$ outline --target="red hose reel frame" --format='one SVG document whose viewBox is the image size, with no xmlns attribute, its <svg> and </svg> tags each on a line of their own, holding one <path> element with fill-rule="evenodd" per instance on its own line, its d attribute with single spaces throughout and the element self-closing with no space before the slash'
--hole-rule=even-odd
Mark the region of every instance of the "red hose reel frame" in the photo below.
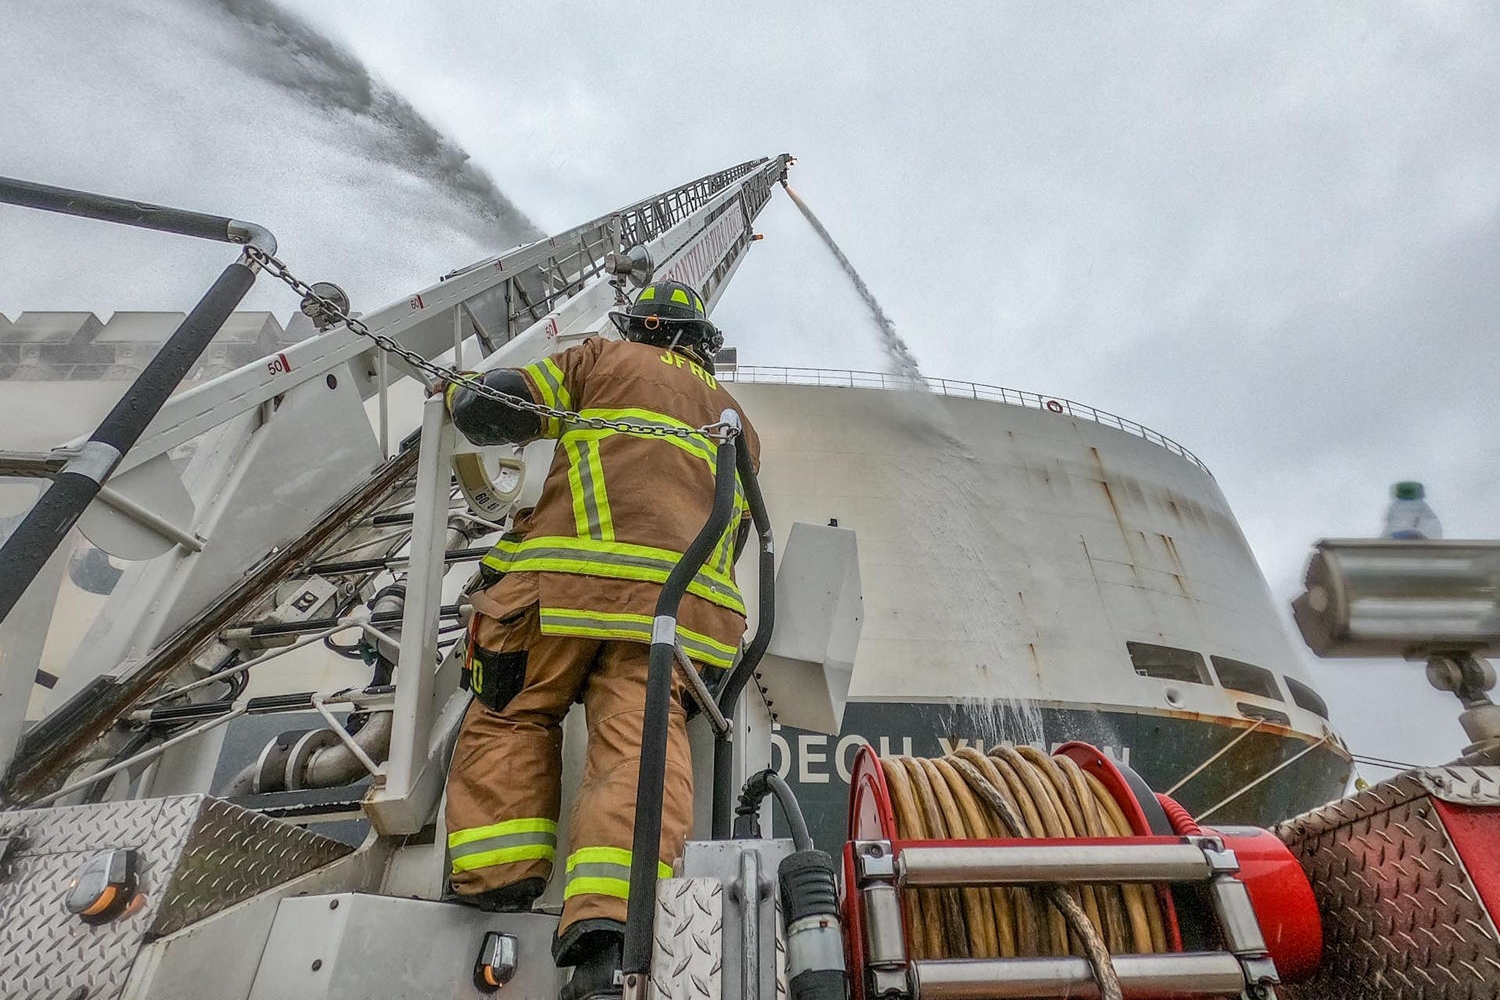
<svg viewBox="0 0 1500 1000">
<path fill-rule="evenodd" d="M 1292 981 L 1309 975 L 1319 964 L 1322 947 L 1321 923 L 1312 890 L 1300 865 L 1281 841 L 1265 830 L 1244 827 L 1199 830 L 1186 811 L 1168 797 L 1157 796 L 1175 836 L 1162 836 L 1165 830 L 1155 830 L 1127 777 L 1105 754 L 1087 743 L 1071 742 L 1056 749 L 1101 782 L 1123 811 L 1135 836 L 1118 839 L 1132 844 L 1179 843 L 1178 837 L 1200 833 L 1221 837 L 1238 858 L 1241 868 L 1238 878 L 1245 883 L 1282 981 Z M 887 840 L 897 852 L 908 846 L 943 846 L 953 841 L 905 840 L 898 838 L 891 798 L 876 752 L 867 744 L 858 750 L 851 771 L 847 842 L 843 854 L 845 940 L 854 1000 L 865 1000 L 863 969 L 865 965 L 863 915 L 851 887 L 856 884 L 852 841 Z M 1182 930 L 1174 894 L 1164 886 L 1158 886 L 1170 951 L 1184 951 Z M 1022 839 L 962 840 L 965 846 L 1039 846 L 1049 843 L 1079 843 L 1038 838 Z"/>
</svg>

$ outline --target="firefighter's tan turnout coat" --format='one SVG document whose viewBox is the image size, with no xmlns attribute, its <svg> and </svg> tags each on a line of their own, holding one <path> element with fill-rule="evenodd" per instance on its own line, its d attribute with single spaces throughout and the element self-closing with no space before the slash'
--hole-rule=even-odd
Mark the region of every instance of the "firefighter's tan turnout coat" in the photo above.
<svg viewBox="0 0 1500 1000">
<path fill-rule="evenodd" d="M 556 859 L 563 717 L 574 700 L 583 700 L 589 734 L 585 774 L 571 819 L 560 937 L 579 920 L 624 920 L 627 905 L 632 831 L 650 636 L 660 586 L 706 520 L 712 504 L 716 447 L 707 437 L 649 437 L 544 419 L 543 433 L 559 442 L 538 503 L 483 561 L 505 577 L 473 598 L 476 613 L 468 635 L 471 649 L 524 654 L 524 677 L 517 692 L 496 712 L 474 699 L 465 717 L 451 763 L 446 814 L 452 885 L 459 894 L 473 894 L 552 874 Z M 535 401 L 581 414 L 689 429 L 716 423 L 724 409 L 740 407 L 712 374 L 684 355 L 638 343 L 592 339 L 520 370 Z M 733 574 L 734 540 L 747 505 L 737 489 L 735 518 L 691 584 L 680 608 L 678 640 L 699 664 L 729 667 L 745 629 L 745 610 Z M 679 678 L 673 678 L 659 870 L 667 875 L 691 827 L 692 778 Z M 740 444 L 758 465 L 758 437 L 742 415 Z"/>
</svg>

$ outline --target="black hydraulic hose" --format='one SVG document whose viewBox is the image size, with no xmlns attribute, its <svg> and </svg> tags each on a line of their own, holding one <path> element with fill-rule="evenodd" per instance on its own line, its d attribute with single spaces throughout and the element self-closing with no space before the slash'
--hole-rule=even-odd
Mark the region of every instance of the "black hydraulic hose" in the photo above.
<svg viewBox="0 0 1500 1000">
<path fill-rule="evenodd" d="M 7 617 L 55 549 L 102 488 L 103 483 L 147 427 L 255 281 L 255 271 L 242 260 L 228 266 L 113 407 L 88 440 L 68 462 L 0 549 L 0 622 Z M 222 241 L 253 244 L 269 253 L 275 251 L 275 239 L 262 227 L 229 219 L 0 177 L 0 202 Z"/>
<path fill-rule="evenodd" d="M 733 436 L 718 446 L 714 498 L 709 518 L 671 572 L 661 590 L 656 606 L 647 682 L 635 810 L 627 917 L 622 967 L 625 975 L 644 975 L 649 969 L 658 872 L 672 675 L 676 643 L 676 613 L 688 586 L 728 528 L 734 511 L 737 445 Z"/>
<path fill-rule="evenodd" d="M 737 665 L 727 677 L 718 694 L 718 703 L 723 716 L 732 719 L 741 694 L 769 645 L 775 625 L 775 569 L 774 540 L 771 522 L 748 451 L 742 449 L 736 458 L 741 485 L 760 543 L 758 570 L 759 588 L 756 631 Z M 730 837 L 734 789 L 731 742 L 728 733 L 715 736 L 713 765 L 712 814 L 712 838 L 723 839 Z"/>
<path fill-rule="evenodd" d="M 736 813 L 753 824 L 755 814 L 767 794 L 774 794 L 780 804 L 787 821 L 795 849 L 799 851 L 814 850 L 814 845 L 803 813 L 793 791 L 785 780 L 773 769 L 768 768 L 753 775 L 746 781 Z M 735 835 L 740 835 L 741 831 L 737 830 Z M 748 835 L 750 830 L 742 831 Z"/>
</svg>

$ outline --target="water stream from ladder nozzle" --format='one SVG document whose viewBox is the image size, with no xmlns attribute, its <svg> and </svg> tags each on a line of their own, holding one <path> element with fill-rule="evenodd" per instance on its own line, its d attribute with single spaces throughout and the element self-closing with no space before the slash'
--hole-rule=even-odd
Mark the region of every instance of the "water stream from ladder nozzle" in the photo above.
<svg viewBox="0 0 1500 1000">
<path fill-rule="evenodd" d="M 390 163 L 426 181 L 473 212 L 475 235 L 490 242 L 498 235 L 514 241 L 533 240 L 545 235 L 504 195 L 486 171 L 472 163 L 466 150 L 423 117 L 407 100 L 376 80 L 356 57 L 271 0 L 209 0 L 251 36 L 254 46 L 240 66 L 244 71 L 287 90 L 291 95 L 322 110 L 352 116 L 378 128 L 373 138 L 356 141 L 364 154 Z"/>
<path fill-rule="evenodd" d="M 915 387 L 926 388 L 916 357 L 896 331 L 894 325 L 860 275 L 824 226 L 799 195 L 783 180 L 783 186 L 794 203 L 834 256 L 870 310 L 879 330 L 882 346 L 893 374 L 909 379 Z"/>
</svg>

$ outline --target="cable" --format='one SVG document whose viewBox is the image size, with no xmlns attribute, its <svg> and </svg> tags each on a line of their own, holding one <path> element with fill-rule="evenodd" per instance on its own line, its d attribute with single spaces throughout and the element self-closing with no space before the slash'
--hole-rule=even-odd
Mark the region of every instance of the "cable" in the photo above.
<svg viewBox="0 0 1500 1000">
<path fill-rule="evenodd" d="M 1351 758 L 1357 763 L 1397 770 L 1413 770 L 1428 766 L 1408 763 L 1356 753 L 1351 753 Z"/>
<path fill-rule="evenodd" d="M 799 803 L 787 782 L 773 769 L 768 768 L 751 776 L 744 785 L 736 811 L 736 836 L 759 836 L 758 825 L 755 820 L 760 804 L 768 793 L 774 794 L 780 804 L 797 851 L 814 850 L 814 844 Z"/>
<path fill-rule="evenodd" d="M 1166 953 L 1166 920 L 1155 887 L 1136 884 L 1094 884 L 1068 889 L 1055 884 L 1033 887 L 960 888 L 907 890 L 904 895 L 907 946 L 912 959 L 1076 955 L 1089 961 L 1104 998 L 1122 997 L 1110 953 Z M 969 746 L 940 759 L 882 758 L 881 764 L 890 795 L 898 836 L 905 839 L 948 839 L 1122 837 L 1135 835 L 1121 807 L 1099 781 L 1067 757 L 1051 757 L 1033 747 L 993 747 L 988 756 Z"/>
</svg>

